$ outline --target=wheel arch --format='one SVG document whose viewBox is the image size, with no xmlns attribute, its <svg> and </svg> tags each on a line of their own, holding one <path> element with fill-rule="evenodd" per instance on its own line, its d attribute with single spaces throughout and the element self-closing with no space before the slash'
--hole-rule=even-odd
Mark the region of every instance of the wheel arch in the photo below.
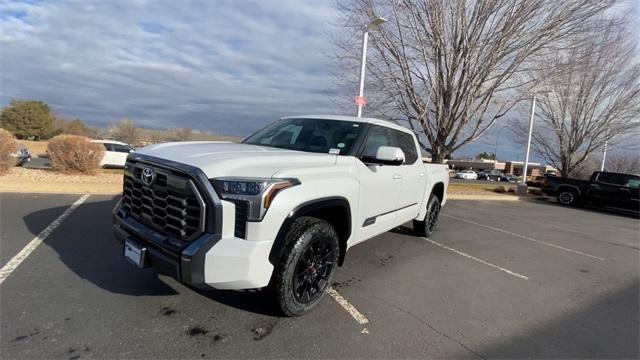
<svg viewBox="0 0 640 360">
<path fill-rule="evenodd" d="M 332 225 L 338 234 L 340 247 L 339 252 L 339 266 L 343 264 L 346 255 L 347 241 L 351 235 L 352 230 L 351 211 L 349 201 L 343 197 L 336 196 L 316 199 L 305 202 L 295 207 L 289 214 L 284 221 L 279 230 L 273 245 L 269 254 L 269 260 L 272 265 L 277 266 L 283 254 L 286 247 L 286 234 L 292 222 L 297 218 L 303 216 L 309 216 L 318 218 L 326 221 Z"/>
<path fill-rule="evenodd" d="M 444 188 L 445 190 L 444 183 L 442 182 L 437 182 L 433 187 L 431 193 L 432 194 L 438 197 L 439 200 L 442 204 L 442 202 L 444 198 Z"/>
<path fill-rule="evenodd" d="M 568 184 L 561 184 L 556 187 L 556 194 L 564 189 L 569 189 L 574 191 L 579 197 L 582 193 L 580 189 L 580 188 L 574 185 Z"/>
</svg>

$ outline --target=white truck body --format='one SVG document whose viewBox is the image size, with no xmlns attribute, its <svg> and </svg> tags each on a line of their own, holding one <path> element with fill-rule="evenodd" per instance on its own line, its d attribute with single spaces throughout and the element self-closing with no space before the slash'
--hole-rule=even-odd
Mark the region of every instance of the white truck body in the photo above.
<svg viewBox="0 0 640 360">
<path fill-rule="evenodd" d="M 311 119 L 344 126 L 345 121 L 357 130 L 360 147 L 366 150 L 369 143 L 384 144 L 385 139 L 376 132 L 412 142 L 409 146 L 403 145 L 408 155 L 394 147 L 377 146 L 377 156 L 387 156 L 394 151 L 403 156 L 399 163 L 378 163 L 369 158 L 363 159 L 352 146 L 349 154 L 339 154 L 337 149 L 346 148 L 343 141 L 326 153 L 309 152 L 254 144 L 219 142 L 188 142 L 157 144 L 138 150 L 130 156 L 125 172 L 132 182 L 139 181 L 136 177 L 138 172 L 142 178 L 149 164 L 153 170 L 154 161 L 159 161 L 157 171 L 181 164 L 200 173 L 199 177 L 209 179 L 214 185 L 232 179 L 231 186 L 250 186 L 235 180 L 265 179 L 276 182 L 282 179 L 293 179 L 293 185 L 278 191 L 271 199 L 266 210 L 262 201 L 260 219 L 247 219 L 245 213 L 257 210 L 248 205 L 249 210 L 239 211 L 236 207 L 244 201 L 243 195 L 227 196 L 220 189 L 206 196 L 213 197 L 216 211 L 221 212 L 218 237 L 202 256 L 204 263 L 200 266 L 202 274 L 185 275 L 184 255 L 181 264 L 177 264 L 178 278 L 195 286 L 208 286 L 220 289 L 243 289 L 264 287 L 269 284 L 282 252 L 286 244 L 277 244 L 286 228 L 295 217 L 307 214 L 318 214 L 332 224 L 341 236 L 341 264 L 348 248 L 412 220 L 419 222 L 425 220 L 430 198 L 437 197 L 441 206 L 445 204 L 449 175 L 445 165 L 423 163 L 417 141 L 412 131 L 392 123 L 377 119 L 331 116 L 299 116 L 280 120 L 285 121 Z M 132 194 L 125 183 L 124 206 L 121 202 L 113 212 L 117 237 L 124 242 L 129 240 L 141 248 L 147 246 L 138 228 L 155 218 L 155 213 L 145 217 L 143 208 L 140 217 L 126 211 L 135 212 L 136 186 L 144 193 L 146 185 L 134 185 Z M 196 185 L 198 192 L 212 191 L 212 186 Z M 322 206 L 331 206 L 331 214 L 322 215 Z M 316 136 L 314 140 L 322 146 L 331 145 Z M 138 222 L 127 229 L 127 217 L 133 217 L 131 224 Z M 128 197 L 134 196 L 133 202 L 127 205 Z M 340 210 L 340 217 L 334 219 L 336 210 Z M 213 206 L 204 205 L 207 210 Z"/>
</svg>

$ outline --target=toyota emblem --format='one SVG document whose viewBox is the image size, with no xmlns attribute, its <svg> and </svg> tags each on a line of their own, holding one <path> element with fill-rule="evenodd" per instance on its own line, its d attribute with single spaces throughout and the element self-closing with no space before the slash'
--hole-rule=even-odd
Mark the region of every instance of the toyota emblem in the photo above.
<svg viewBox="0 0 640 360">
<path fill-rule="evenodd" d="M 154 169 L 150 168 L 144 168 L 142 171 L 140 178 L 145 185 L 151 185 L 155 181 L 156 175 Z"/>
</svg>

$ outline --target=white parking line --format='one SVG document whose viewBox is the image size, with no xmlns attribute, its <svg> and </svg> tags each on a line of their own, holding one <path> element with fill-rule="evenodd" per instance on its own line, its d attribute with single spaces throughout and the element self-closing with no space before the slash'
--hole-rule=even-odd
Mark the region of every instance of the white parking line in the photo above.
<svg viewBox="0 0 640 360">
<path fill-rule="evenodd" d="M 368 318 L 361 313 L 347 300 L 343 297 L 333 288 L 329 287 L 326 292 L 340 305 L 361 325 L 365 325 L 369 324 Z"/>
<path fill-rule="evenodd" d="M 488 225 L 482 224 L 474 221 L 461 218 L 452 215 L 444 214 L 440 215 L 451 218 L 467 223 L 485 228 L 527 240 L 558 249 L 569 252 L 577 254 L 602 261 L 604 261 L 604 258 L 589 254 L 585 253 L 581 251 L 568 248 L 541 240 L 536 239 L 523 235 L 499 228 Z"/>
<path fill-rule="evenodd" d="M 453 252 L 457 254 L 478 262 L 493 268 L 504 272 L 510 275 L 518 278 L 527 280 L 529 279 L 527 276 L 514 272 L 510 270 L 488 262 L 468 254 L 445 245 L 427 238 L 421 238 L 435 245 Z"/>
<path fill-rule="evenodd" d="M 7 277 L 43 242 L 71 213 L 87 199 L 91 195 L 85 194 L 77 200 L 39 234 L 33 239 L 0 270 L 0 284 L 2 284 Z"/>
</svg>

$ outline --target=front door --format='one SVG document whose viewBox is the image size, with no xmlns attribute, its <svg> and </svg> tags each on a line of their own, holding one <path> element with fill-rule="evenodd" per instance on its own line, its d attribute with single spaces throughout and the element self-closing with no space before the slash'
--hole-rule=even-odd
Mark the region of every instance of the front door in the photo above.
<svg viewBox="0 0 640 360">
<path fill-rule="evenodd" d="M 365 140 L 364 149 L 362 153 L 356 161 L 357 176 L 360 180 L 358 213 L 356 227 L 358 231 L 358 236 L 354 237 L 353 244 L 357 243 L 387 231 L 396 226 L 396 213 L 402 180 L 399 166 L 376 164 L 374 159 L 378 148 L 382 146 L 397 146 L 393 134 L 389 128 L 373 125 L 370 129 Z"/>
<path fill-rule="evenodd" d="M 602 172 L 597 175 L 596 179 L 592 182 L 589 197 L 605 206 L 624 207 L 627 199 L 628 199 L 628 189 L 625 189 L 626 178 L 624 174 Z"/>
</svg>

